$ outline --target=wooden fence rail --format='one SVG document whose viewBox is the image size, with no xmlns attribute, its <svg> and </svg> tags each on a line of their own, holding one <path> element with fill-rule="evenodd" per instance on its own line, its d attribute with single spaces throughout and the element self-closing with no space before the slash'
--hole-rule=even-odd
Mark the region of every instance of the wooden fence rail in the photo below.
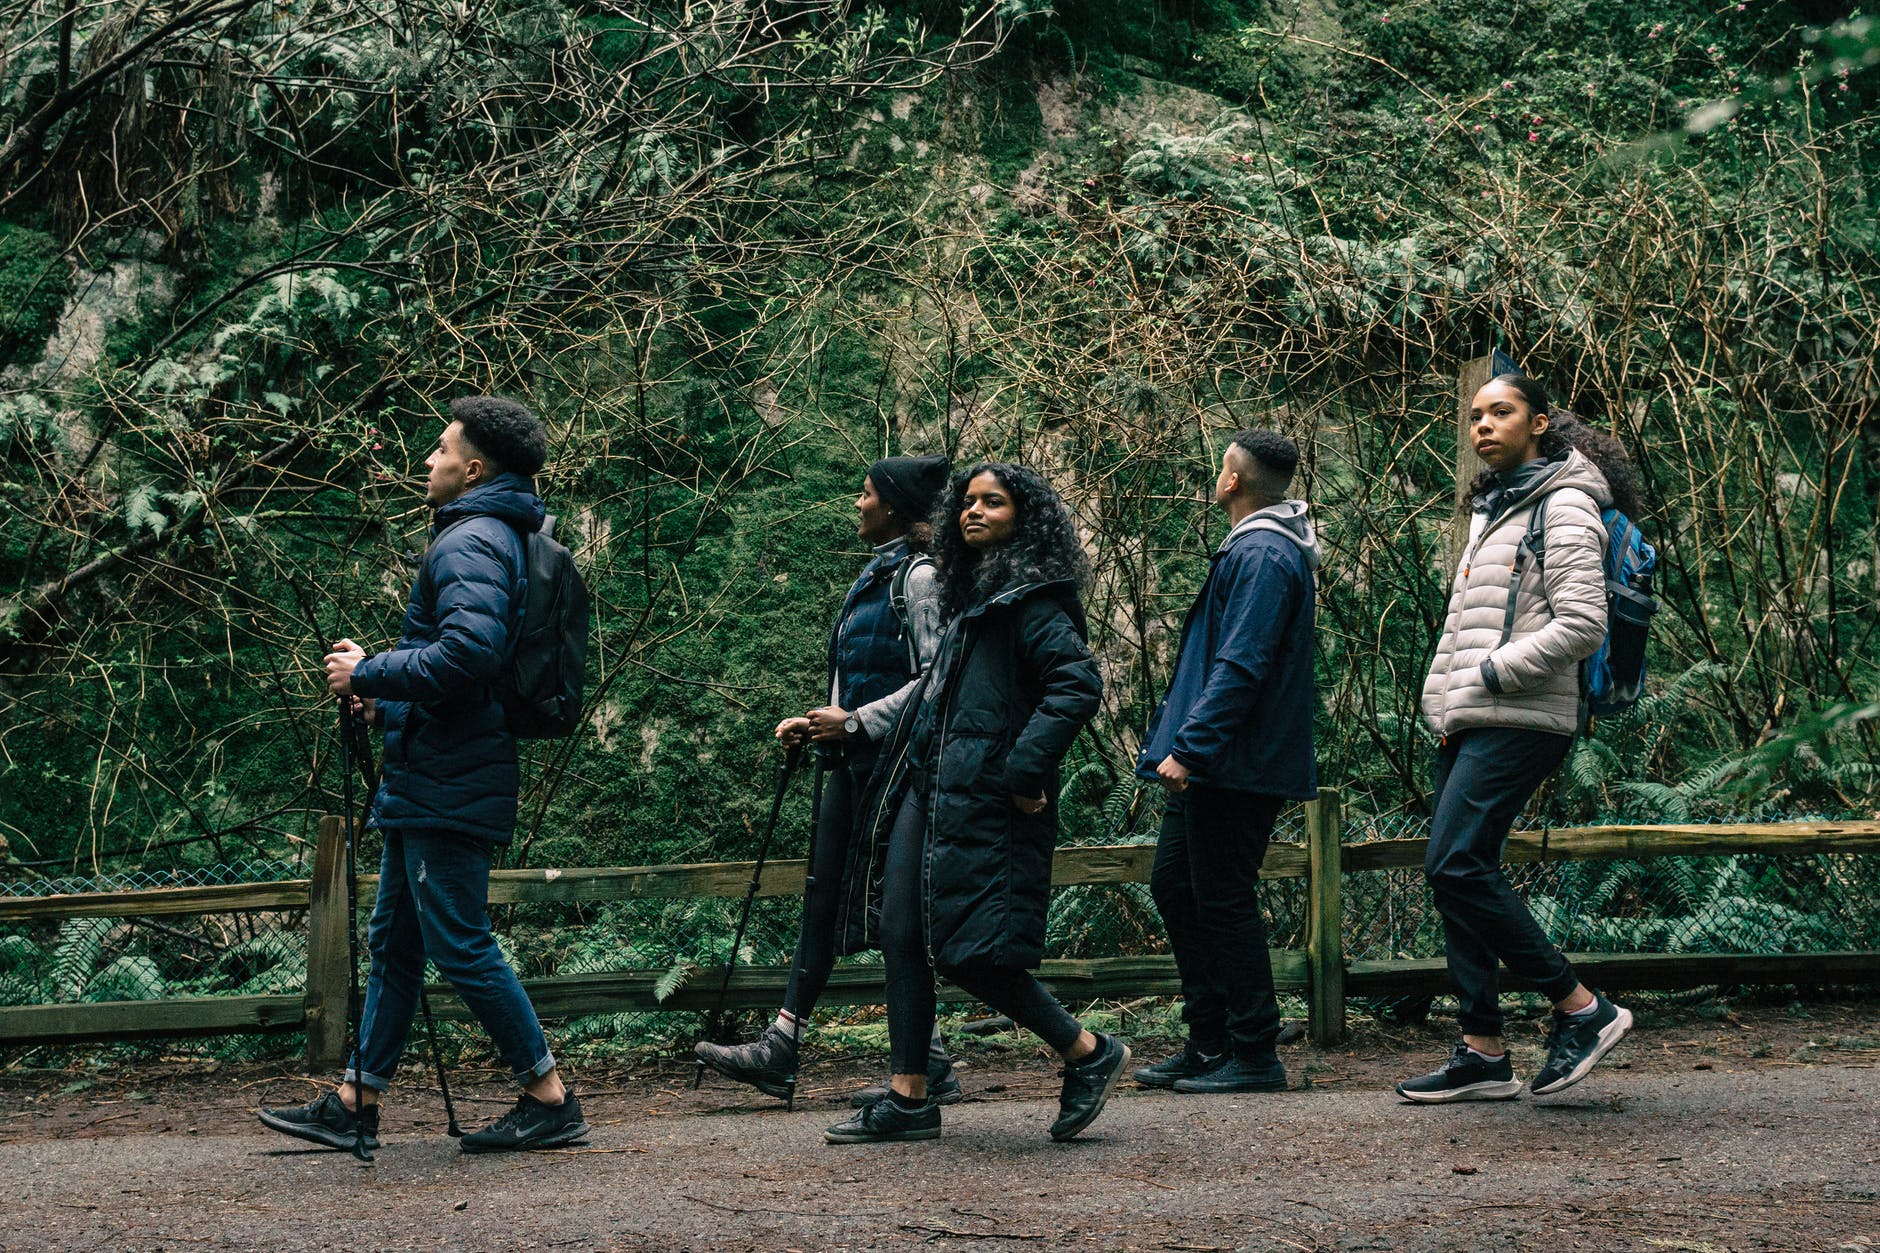
<svg viewBox="0 0 1880 1253">
<path fill-rule="evenodd" d="M 307 985 L 304 994 L 0 1007 L 0 1045 L 256 1031 L 306 1030 L 310 1068 L 327 1069 L 341 1061 L 348 984 L 342 820 L 323 820 L 311 878 L 273 883 L 0 899 L 0 923 L 53 922 L 72 917 L 130 917 L 304 909 L 308 919 Z M 1263 877 L 1306 879 L 1305 949 L 1273 951 L 1276 987 L 1306 995 L 1312 1038 L 1325 1044 L 1343 1037 L 1347 996 L 1413 995 L 1447 988 L 1442 959 L 1347 961 L 1343 944 L 1343 875 L 1420 867 L 1428 840 L 1406 839 L 1344 844 L 1340 794 L 1324 788 L 1305 808 L 1305 843 L 1273 843 L 1262 866 Z M 1642 825 L 1515 832 L 1505 860 L 1520 863 L 1742 854 L 1880 854 L 1880 820 L 1830 823 Z M 1792 982 L 1880 984 L 1880 950 L 1795 954 L 1568 954 L 1589 981 L 1614 989 L 1691 987 L 1714 983 Z M 754 872 L 753 862 L 686 865 L 497 871 L 490 878 L 493 904 L 743 896 Z M 540 1014 L 548 1019 L 606 1012 L 706 1009 L 716 997 L 716 979 L 699 977 L 660 1001 L 653 992 L 661 971 L 631 970 L 545 978 L 524 982 Z M 1044 962 L 1040 976 L 1066 1001 L 1177 994 L 1179 983 L 1172 957 L 1154 955 Z M 1147 882 L 1153 844 L 1060 848 L 1054 858 L 1053 883 L 1060 886 Z M 736 971 L 727 1004 L 735 1008 L 773 1008 L 783 994 L 788 968 L 758 965 Z M 880 965 L 858 964 L 838 967 L 821 1001 L 830 1004 L 879 1004 L 884 990 Z M 801 859 L 767 862 L 757 895 L 780 898 L 801 894 L 806 867 Z M 432 989 L 440 1017 L 469 1017 L 447 986 Z M 371 901 L 377 877 L 360 876 L 361 902 Z M 965 999 L 956 989 L 942 987 L 941 999 Z"/>
</svg>

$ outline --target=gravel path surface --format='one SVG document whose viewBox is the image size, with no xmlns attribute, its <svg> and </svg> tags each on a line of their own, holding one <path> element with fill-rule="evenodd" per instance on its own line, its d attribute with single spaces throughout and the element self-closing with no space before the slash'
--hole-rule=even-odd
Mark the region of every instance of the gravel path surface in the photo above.
<svg viewBox="0 0 1880 1253">
<path fill-rule="evenodd" d="M 1399 1104 L 1384 1082 L 1439 1057 L 1442 1028 L 1368 1036 L 1344 1051 L 1286 1050 L 1296 1087 L 1267 1097 L 1192 1098 L 1125 1088 L 1082 1140 L 1059 1146 L 1046 1137 L 1056 1079 L 1032 1047 L 969 1051 L 968 1102 L 946 1110 L 943 1139 L 917 1145 L 825 1147 L 819 1132 L 843 1113 L 842 1094 L 876 1059 L 822 1059 L 810 1069 L 821 1085 L 797 1112 L 719 1082 L 693 1094 L 677 1066 L 582 1076 L 593 1137 L 587 1148 L 511 1157 L 465 1157 L 439 1133 L 435 1095 L 416 1089 L 388 1113 L 385 1148 L 369 1168 L 341 1154 L 305 1150 L 254 1123 L 245 1105 L 303 1100 L 314 1087 L 275 1068 L 257 1078 L 151 1071 L 77 1092 L 68 1072 L 0 1075 L 0 1177 L 8 1182 L 0 1235 L 5 1250 L 188 1249 L 867 1249 L 872 1248 L 1234 1250 L 1880 1250 L 1880 1050 L 1868 1008 L 1839 1009 L 1836 1017 L 1661 1021 L 1641 1029 L 1586 1083 L 1556 1097 L 1433 1109 Z M 466 1123 L 476 1126 L 500 1110 L 501 1088 L 466 1083 Z"/>
<path fill-rule="evenodd" d="M 9 1249 L 273 1248 L 813 1249 L 893 1247 L 1215 1249 L 1610 1249 L 1777 1250 L 1880 1247 L 1880 1140 L 1875 1137 L 1880 1070 L 1819 1068 L 1689 1077 L 1622 1076 L 1548 1099 L 1441 1109 L 1406 1107 L 1379 1093 L 1308 1091 L 1218 1101 L 1124 1091 L 1083 1141 L 1057 1146 L 1044 1136 L 1050 1106 L 1036 1101 L 984 1100 L 947 1110 L 944 1138 L 932 1144 L 830 1148 L 819 1142 L 829 1111 L 683 1116 L 598 1128 L 588 1149 L 509 1158 L 465 1157 L 440 1136 L 394 1136 L 370 1168 L 339 1154 L 299 1152 L 257 1125 L 0 1145 L 0 1173 L 9 1183 L 4 1242 Z M 1853 1118 L 1864 1134 L 1823 1137 L 1817 1128 Z"/>
</svg>

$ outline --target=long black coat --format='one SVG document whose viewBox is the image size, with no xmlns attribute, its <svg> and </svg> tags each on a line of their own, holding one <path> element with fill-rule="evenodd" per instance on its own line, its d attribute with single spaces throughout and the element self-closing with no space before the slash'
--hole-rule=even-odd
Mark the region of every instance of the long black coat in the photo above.
<svg viewBox="0 0 1880 1253">
<path fill-rule="evenodd" d="M 968 610 L 948 626 L 935 662 L 884 749 L 864 801 L 841 909 L 839 936 L 844 953 L 878 945 L 885 847 L 899 806 L 916 773 L 925 775 L 927 818 L 922 900 L 898 905 L 921 908 L 929 957 L 940 971 L 981 963 L 1035 968 L 1043 957 L 1052 855 L 1056 840 L 1060 764 L 1080 728 L 1096 714 L 1102 679 L 1088 648 L 1085 615 L 1072 582 L 1057 581 L 1016 586 Z M 1011 803 L 1014 795 L 1047 797 L 1044 811 L 1026 816 Z"/>
</svg>

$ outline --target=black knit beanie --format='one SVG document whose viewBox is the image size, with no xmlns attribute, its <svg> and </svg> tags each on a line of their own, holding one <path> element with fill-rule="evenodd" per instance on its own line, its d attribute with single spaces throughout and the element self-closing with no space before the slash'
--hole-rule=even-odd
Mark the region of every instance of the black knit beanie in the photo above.
<svg viewBox="0 0 1880 1253">
<path fill-rule="evenodd" d="M 877 461 L 868 468 L 867 477 L 873 482 L 876 492 L 908 526 L 925 521 L 932 511 L 934 499 L 946 485 L 950 469 L 948 459 L 941 455 L 888 457 Z"/>
</svg>

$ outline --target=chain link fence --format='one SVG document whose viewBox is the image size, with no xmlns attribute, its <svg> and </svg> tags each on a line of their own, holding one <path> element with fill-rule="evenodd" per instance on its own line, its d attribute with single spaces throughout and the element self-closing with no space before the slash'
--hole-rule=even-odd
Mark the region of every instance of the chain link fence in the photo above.
<svg viewBox="0 0 1880 1253">
<path fill-rule="evenodd" d="M 1847 854 L 1767 855 L 1749 854 L 1512 865 L 1508 874 L 1551 938 L 1567 950 L 1608 953 L 1799 953 L 1880 948 L 1880 858 Z M 306 910 L 280 909 L 153 917 L 69 918 L 54 922 L 0 924 L 0 1006 L 301 992 L 307 976 Z M 492 915 L 502 947 L 525 979 L 631 969 L 665 972 L 667 985 L 716 988 L 742 906 L 736 897 L 494 906 Z M 1343 887 L 1345 944 L 1349 960 L 1441 957 L 1443 928 L 1419 869 L 1346 873 Z M 1165 936 L 1146 882 L 1066 887 L 1054 892 L 1049 917 L 1050 957 L 1090 957 L 1167 952 Z M 0 881 L 0 898 L 304 879 L 305 863 L 259 859 L 207 866 Z M 594 1013 L 558 1025 L 557 1048 L 580 1052 L 679 1047 L 698 1037 L 700 1013 L 676 1011 Z M 738 964 L 783 967 L 792 959 L 801 907 L 793 897 L 757 900 Z M 1293 877 L 1262 885 L 1271 946 L 1297 950 L 1305 945 L 1306 883 Z M 299 1036 L 281 1037 L 225 1037 L 161 1045 L 165 1055 L 194 1050 L 225 1058 L 293 1053 Z M 1427 836 L 1428 821 L 1417 817 L 1346 815 L 1346 844 Z M 874 1021 L 876 1008 L 831 1006 L 822 1017 L 851 1024 Z M 1281 821 L 1274 840 L 1301 841 L 1304 821 L 1296 809 Z M 1115 841 L 1144 842 L 1146 832 Z"/>
<path fill-rule="evenodd" d="M 1804 953 L 1880 948 L 1880 858 L 1849 854 L 1766 855 L 1741 854 L 1516 864 L 1506 868 L 1510 879 L 1550 938 L 1564 950 L 1603 953 Z M 1440 957 L 1444 952 L 1441 921 L 1419 869 L 1347 873 L 1344 882 L 1344 927 L 1347 957 L 1352 960 Z M 1415 817 L 1355 820 L 1346 830 L 1346 842 L 1428 837 L 1429 820 Z M 1791 815 L 1782 821 L 1838 821 L 1848 816 Z"/>
</svg>

